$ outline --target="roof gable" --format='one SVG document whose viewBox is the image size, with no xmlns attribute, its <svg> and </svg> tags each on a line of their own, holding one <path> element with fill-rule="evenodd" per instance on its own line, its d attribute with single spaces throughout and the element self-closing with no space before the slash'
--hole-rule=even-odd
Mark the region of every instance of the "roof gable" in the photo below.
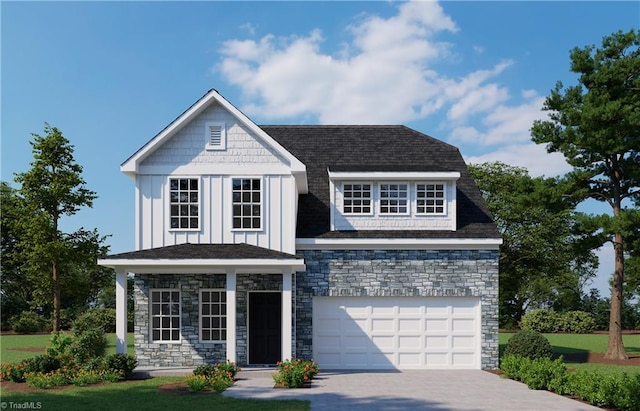
<svg viewBox="0 0 640 411">
<path fill-rule="evenodd" d="M 180 131 L 186 125 L 208 109 L 212 104 L 216 103 L 229 113 L 242 125 L 264 142 L 275 153 L 287 161 L 292 173 L 296 178 L 299 192 L 305 193 L 307 189 L 306 172 L 305 165 L 253 122 L 239 110 L 225 99 L 216 91 L 216 90 L 212 89 L 202 97 L 126 160 L 121 165 L 121 171 L 132 177 L 138 173 L 142 163 Z"/>
</svg>

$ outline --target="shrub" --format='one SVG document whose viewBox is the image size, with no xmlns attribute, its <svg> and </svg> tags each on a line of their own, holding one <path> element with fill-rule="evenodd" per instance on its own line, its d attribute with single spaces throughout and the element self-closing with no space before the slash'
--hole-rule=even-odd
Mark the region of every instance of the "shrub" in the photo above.
<svg viewBox="0 0 640 411">
<path fill-rule="evenodd" d="M 26 372 L 31 373 L 39 373 L 46 374 L 61 368 L 61 363 L 57 357 L 46 354 L 42 354 L 31 358 L 27 360 Z"/>
<path fill-rule="evenodd" d="M 112 354 L 104 358 L 104 369 L 108 371 L 116 372 L 121 374 L 123 378 L 127 379 L 131 377 L 135 368 L 137 365 L 137 360 L 135 356 L 130 355 L 122 353 Z"/>
<path fill-rule="evenodd" d="M 550 357 L 532 360 L 528 367 L 523 368 L 522 380 L 530 389 L 539 390 L 546 390 L 555 391 L 551 389 L 552 385 L 556 390 L 562 390 L 567 377 L 567 369 L 562 359 L 551 360 Z"/>
<path fill-rule="evenodd" d="M 209 382 L 204 375 L 192 375 L 186 377 L 186 381 L 188 389 L 193 392 L 198 392 L 203 390 L 209 386 Z"/>
<path fill-rule="evenodd" d="M 193 372 L 194 375 L 187 378 L 187 383 L 190 390 L 196 391 L 200 391 L 208 386 L 218 393 L 222 392 L 232 385 L 236 374 L 240 370 L 235 363 L 227 360 L 226 362 L 214 364 L 215 366 L 208 364 L 198 366 Z"/>
<path fill-rule="evenodd" d="M 18 317 L 13 321 L 12 328 L 16 333 L 25 334 L 39 332 L 47 330 L 48 325 L 38 314 L 29 311 L 25 311 Z"/>
<path fill-rule="evenodd" d="M 25 376 L 26 383 L 31 386 L 41 389 L 46 389 L 63 385 L 68 384 L 70 380 L 67 374 L 61 370 L 57 370 L 49 373 L 26 373 Z"/>
<path fill-rule="evenodd" d="M 551 358 L 552 354 L 552 349 L 548 340 L 538 332 L 530 330 L 524 330 L 512 336 L 507 343 L 504 352 L 504 356 L 512 355 L 526 357 L 531 359 L 542 358 Z"/>
<path fill-rule="evenodd" d="M 74 326 L 74 335 L 71 343 L 69 347 L 69 352 L 78 364 L 85 364 L 91 359 L 104 356 L 107 345 L 107 341 L 103 331 L 96 327 L 84 329 L 81 328 L 77 329 Z"/>
<path fill-rule="evenodd" d="M 99 371 L 93 370 L 90 371 L 86 370 L 79 370 L 71 379 L 71 384 L 78 386 L 82 386 L 95 384 L 103 380 L 103 373 Z"/>
<path fill-rule="evenodd" d="M 220 369 L 218 369 L 214 375 L 210 380 L 210 385 L 215 392 L 221 393 L 233 384 L 233 379 L 230 373 Z"/>
<path fill-rule="evenodd" d="M 513 355 L 504 355 L 500 360 L 500 370 L 509 378 L 513 379 L 517 381 L 521 381 L 525 369 L 530 365 L 531 361 L 530 358 Z"/>
<path fill-rule="evenodd" d="M 304 386 L 304 384 L 310 382 L 319 370 L 317 364 L 312 360 L 306 360 L 304 361 L 299 359 L 295 360 L 291 359 L 283 362 L 278 362 L 278 372 L 273 374 L 273 378 L 276 384 L 290 388 L 299 388 Z"/>
<path fill-rule="evenodd" d="M 215 367 L 212 365 L 208 364 L 204 364 L 199 366 L 194 369 L 193 374 L 197 376 L 204 376 L 202 377 L 208 378 L 212 376 L 215 372 Z"/>
<path fill-rule="evenodd" d="M 4 363 L 0 364 L 0 381 L 4 381 L 6 380 L 14 382 L 25 382 L 25 374 L 27 371 L 28 364 L 27 361 L 22 361 L 24 362 L 10 364 L 8 363 Z"/>
<path fill-rule="evenodd" d="M 541 333 L 549 333 L 558 331 L 558 314 L 552 309 L 537 309 L 530 311 L 523 316 L 520 322 L 520 328 L 523 330 L 532 330 Z"/>
<path fill-rule="evenodd" d="M 227 361 L 222 363 L 218 363 L 215 365 L 216 369 L 229 373 L 232 379 L 235 378 L 236 375 L 240 369 L 236 364 L 235 362 L 232 362 L 228 360 Z"/>
<path fill-rule="evenodd" d="M 76 319 L 73 323 L 73 328 L 74 332 L 81 332 L 90 328 L 100 328 L 105 333 L 111 333 L 115 332 L 116 314 L 115 309 L 111 308 L 101 308 L 97 309 L 94 309 L 87 311 Z"/>
<path fill-rule="evenodd" d="M 596 323 L 592 315 L 583 311 L 568 311 L 559 316 L 557 328 L 560 331 L 571 333 L 589 333 L 596 329 Z"/>
</svg>

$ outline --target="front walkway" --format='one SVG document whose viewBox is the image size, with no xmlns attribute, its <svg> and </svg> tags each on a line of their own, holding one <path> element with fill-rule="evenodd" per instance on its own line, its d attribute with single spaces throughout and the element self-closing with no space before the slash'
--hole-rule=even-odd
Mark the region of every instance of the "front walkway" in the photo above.
<svg viewBox="0 0 640 411">
<path fill-rule="evenodd" d="M 275 370 L 249 369 L 240 371 L 237 381 L 222 395 L 239 398 L 284 399 L 299 399 L 310 400 L 312 410 L 345 410 L 354 411 L 393 410 L 429 410 L 440 411 L 449 410 L 482 411 L 526 410 L 565 411 L 600 410 L 595 407 L 548 392 L 531 390 L 524 384 L 500 377 L 489 372 L 473 370 L 468 371 L 448 370 L 374 372 L 332 372 L 322 371 L 313 381 L 311 389 L 274 389 L 271 375 Z"/>
</svg>

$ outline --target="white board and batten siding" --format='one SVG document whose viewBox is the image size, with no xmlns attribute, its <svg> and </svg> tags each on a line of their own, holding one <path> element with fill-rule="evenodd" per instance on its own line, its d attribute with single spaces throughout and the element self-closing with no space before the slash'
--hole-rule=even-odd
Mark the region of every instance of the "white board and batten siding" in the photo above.
<svg viewBox="0 0 640 411">
<path fill-rule="evenodd" d="M 314 297 L 313 302 L 313 358 L 326 369 L 481 369 L 481 341 L 480 298 L 410 297 Z"/>
<path fill-rule="evenodd" d="M 144 160 L 136 177 L 136 245 L 139 250 L 185 243 L 246 243 L 288 253 L 295 253 L 295 235 L 296 205 L 298 194 L 294 177 L 290 174 L 289 163 L 256 136 L 236 121 L 234 117 L 218 106 L 212 105 L 180 130 L 170 139 Z M 169 178 L 199 178 L 200 221 L 198 229 L 170 229 Z M 261 178 L 262 224 L 260 230 L 244 230 L 232 229 L 232 182 L 233 178 Z M 226 145 L 224 150 L 206 150 L 207 140 L 206 128 L 212 121 L 225 126 Z"/>
</svg>

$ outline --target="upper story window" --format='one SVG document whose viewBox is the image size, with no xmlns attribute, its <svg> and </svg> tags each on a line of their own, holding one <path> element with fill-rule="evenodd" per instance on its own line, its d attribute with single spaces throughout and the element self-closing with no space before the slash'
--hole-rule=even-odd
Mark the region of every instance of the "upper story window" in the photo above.
<svg viewBox="0 0 640 411">
<path fill-rule="evenodd" d="M 408 214 L 408 184 L 404 183 L 382 183 L 379 187 L 380 192 L 379 193 L 380 197 L 379 204 L 381 214 Z"/>
<path fill-rule="evenodd" d="M 261 179 L 257 178 L 234 178 L 232 183 L 233 187 L 232 199 L 233 205 L 233 229 L 244 229 L 253 230 L 261 228 L 261 211 L 262 207 L 261 200 Z"/>
<path fill-rule="evenodd" d="M 221 122 L 206 122 L 205 132 L 206 148 L 208 150 L 224 150 L 226 147 L 226 135 L 225 124 Z"/>
<path fill-rule="evenodd" d="M 151 333 L 152 341 L 180 341 L 180 317 L 181 313 L 180 300 L 180 292 L 173 289 L 160 289 L 158 290 L 151 290 L 150 294 L 151 306 Z"/>
<path fill-rule="evenodd" d="M 170 190 L 170 229 L 199 229 L 199 180 L 194 178 L 172 178 L 169 180 Z"/>
<path fill-rule="evenodd" d="M 207 290 L 201 290 L 200 297 L 200 337 L 201 341 L 217 342 L 226 340 L 226 326 L 226 290 L 205 289 Z"/>
<path fill-rule="evenodd" d="M 441 183 L 418 183 L 416 186 L 416 207 L 417 214 L 445 214 L 445 184 Z"/>
<path fill-rule="evenodd" d="M 371 205 L 372 201 L 371 188 L 371 184 L 367 183 L 363 184 L 357 184 L 345 183 L 343 186 L 343 212 L 346 214 L 371 214 L 372 209 Z"/>
</svg>

